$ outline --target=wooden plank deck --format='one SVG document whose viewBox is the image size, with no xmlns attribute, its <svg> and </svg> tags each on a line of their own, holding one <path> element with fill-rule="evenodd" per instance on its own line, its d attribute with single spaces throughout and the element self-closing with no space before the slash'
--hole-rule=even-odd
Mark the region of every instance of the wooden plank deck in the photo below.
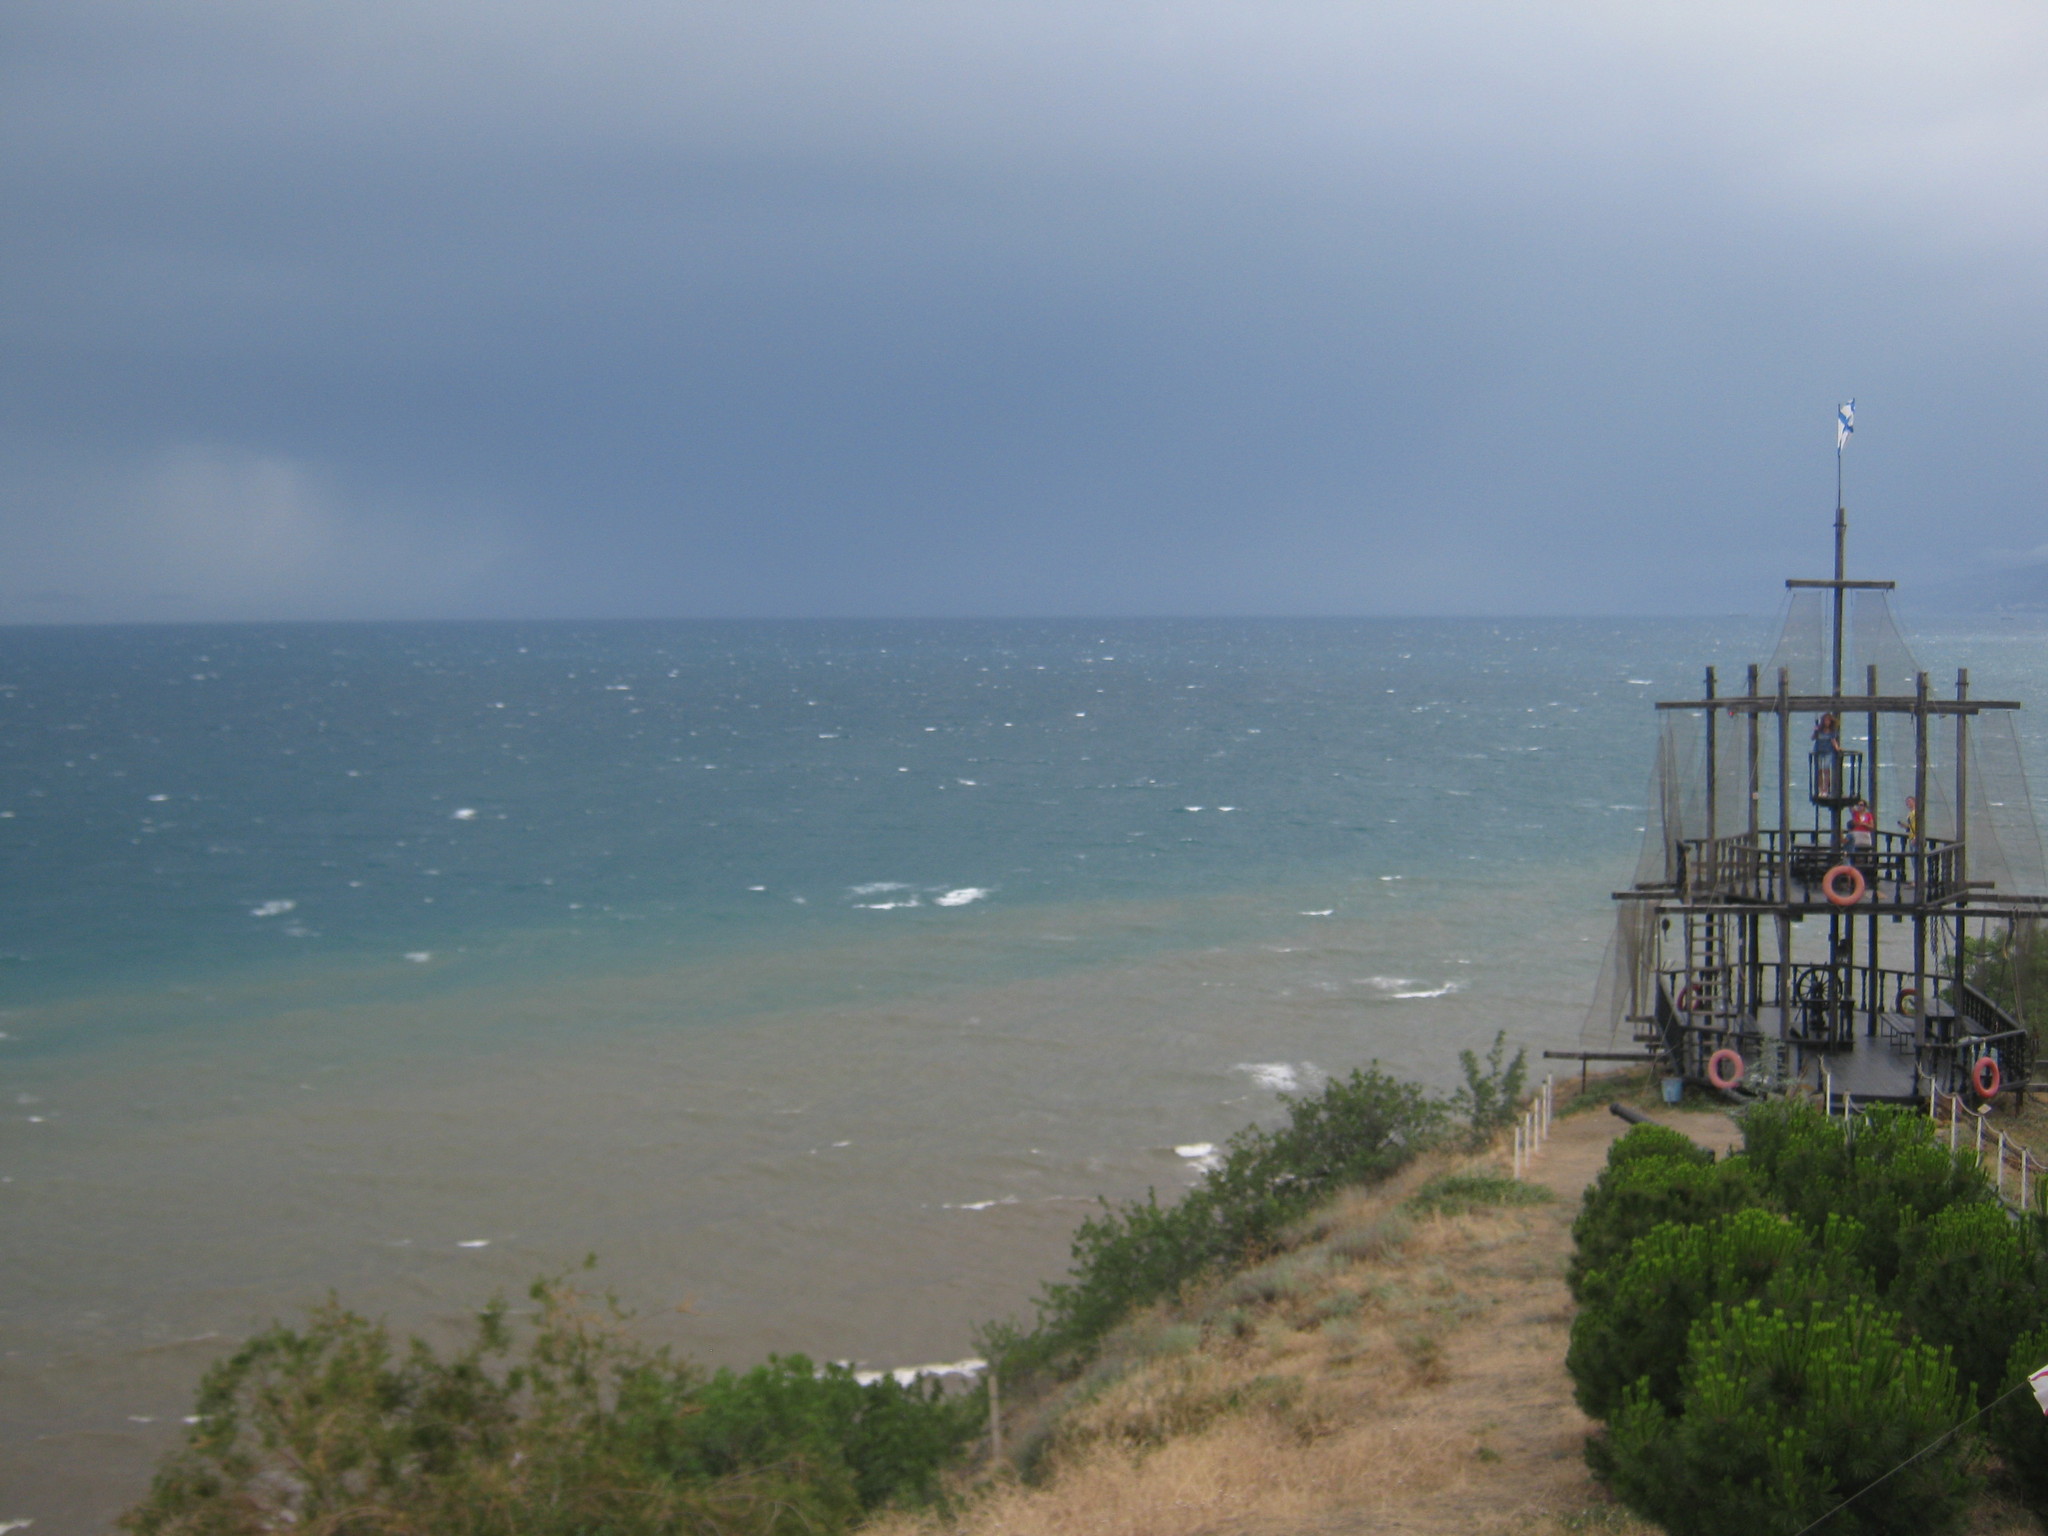
<svg viewBox="0 0 2048 1536">
<path fill-rule="evenodd" d="M 1895 1049 L 1882 1023 L 1875 1039 L 1864 1034 L 1863 1016 L 1859 1016 L 1859 1026 L 1853 1048 L 1838 1051 L 1802 1051 L 1802 1076 L 1818 1089 L 1823 1069 L 1831 1076 L 1835 1094 L 1849 1094 L 1859 1101 L 1917 1102 L 1925 1097 L 1926 1085 L 1917 1075 L 1912 1048 Z"/>
</svg>

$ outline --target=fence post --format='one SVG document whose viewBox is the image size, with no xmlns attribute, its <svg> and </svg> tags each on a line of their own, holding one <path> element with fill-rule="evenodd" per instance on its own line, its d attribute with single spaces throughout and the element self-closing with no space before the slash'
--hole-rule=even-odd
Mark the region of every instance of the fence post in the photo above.
<svg viewBox="0 0 2048 1536">
<path fill-rule="evenodd" d="M 1998 1193 L 2002 1196 L 2003 1192 L 2005 1172 L 2007 1147 L 2007 1139 L 2006 1134 L 2002 1129 L 1999 1133 L 1998 1152 L 1998 1170 L 1996 1186 Z"/>
</svg>

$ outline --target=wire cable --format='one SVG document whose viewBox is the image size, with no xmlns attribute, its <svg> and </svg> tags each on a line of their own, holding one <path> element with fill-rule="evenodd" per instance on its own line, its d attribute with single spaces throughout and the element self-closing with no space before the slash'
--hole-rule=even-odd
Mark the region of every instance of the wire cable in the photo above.
<svg viewBox="0 0 2048 1536">
<path fill-rule="evenodd" d="M 2032 1390 L 2033 1382 L 2029 1377 L 1950 1429 L 1900 1463 L 1847 1498 L 1816 1520 L 1801 1529 L 1795 1536 L 1807 1536 L 1861 1497 L 1936 1448 L 1975 1421 L 2023 1390 Z"/>
</svg>

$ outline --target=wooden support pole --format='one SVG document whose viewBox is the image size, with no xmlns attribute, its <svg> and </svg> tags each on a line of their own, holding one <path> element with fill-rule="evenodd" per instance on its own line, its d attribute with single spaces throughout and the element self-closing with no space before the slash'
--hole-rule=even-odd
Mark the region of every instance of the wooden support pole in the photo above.
<svg viewBox="0 0 2048 1536">
<path fill-rule="evenodd" d="M 1955 768 L 1956 782 L 1954 879 L 1959 887 L 1967 879 L 1968 839 L 1969 759 L 1968 745 L 1969 719 L 1967 715 L 1957 715 L 1955 719 Z M 1969 673 L 1967 668 L 1958 668 L 1955 694 L 1959 701 L 1967 699 L 1969 690 Z"/>
<path fill-rule="evenodd" d="M 1916 1046 L 1926 1046 L 1933 1009 L 1925 1004 L 1932 999 L 1926 976 L 1927 940 L 1925 905 L 1927 898 L 1926 838 L 1929 812 L 1927 801 L 1928 761 L 1928 676 L 1924 671 L 1916 674 L 1915 747 L 1915 788 L 1914 809 L 1910 818 L 1911 853 L 1914 887 L 1913 941 L 1914 945 L 1914 991 L 1923 1002 L 1916 1023 Z"/>
</svg>

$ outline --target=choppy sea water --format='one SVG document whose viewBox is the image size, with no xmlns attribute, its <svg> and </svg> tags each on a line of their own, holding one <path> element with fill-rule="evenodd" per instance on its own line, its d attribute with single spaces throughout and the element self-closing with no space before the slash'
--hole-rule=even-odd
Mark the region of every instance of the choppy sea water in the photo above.
<svg viewBox="0 0 2048 1536">
<path fill-rule="evenodd" d="M 327 1293 L 422 1330 L 587 1254 L 653 1333 L 714 1364 L 786 1349 L 889 1366 L 965 1355 L 977 1322 L 1023 1312 L 1094 1196 L 1177 1190 L 1199 1176 L 1200 1151 L 1297 1090 L 1369 1059 L 1447 1085 L 1460 1046 L 1575 1044 L 1610 920 L 1608 894 L 1632 869 L 1654 729 L 1648 704 L 1768 649 L 1757 622 L 1166 622 L 255 626 L 0 632 L 0 851 L 8 871 L 0 956 L 0 1520 L 36 1518 L 36 1534 L 99 1529 L 175 1437 L 199 1370 L 232 1340 Z M 2021 687 L 2044 674 L 2039 636 L 1995 636 Z"/>
</svg>

